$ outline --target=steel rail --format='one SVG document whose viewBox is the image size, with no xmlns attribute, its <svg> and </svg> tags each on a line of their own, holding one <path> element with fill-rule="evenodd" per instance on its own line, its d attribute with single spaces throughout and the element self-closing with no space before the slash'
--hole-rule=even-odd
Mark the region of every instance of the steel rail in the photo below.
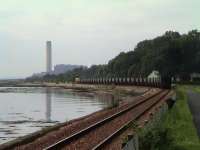
<svg viewBox="0 0 200 150">
<path fill-rule="evenodd" d="M 134 121 L 132 120 L 136 120 L 138 119 L 147 112 L 158 103 L 166 96 L 170 93 L 168 92 L 170 91 L 166 92 L 166 94 L 161 97 L 152 104 L 150 105 L 152 106 L 150 106 L 133 119 L 129 121 L 125 124 L 123 125 L 117 130 L 106 138 L 102 140 L 99 144 L 92 148 L 92 150 L 98 150 L 103 149 L 103 146 L 104 148 L 106 144 L 110 143 L 113 139 L 119 135 L 125 130 L 127 129 L 129 125 Z"/>
<path fill-rule="evenodd" d="M 99 127 L 104 124 L 110 121 L 111 120 L 112 120 L 136 107 L 141 104 L 144 103 L 149 100 L 163 93 L 164 91 L 165 90 L 160 90 L 160 91 L 148 97 L 143 99 L 142 101 L 138 101 L 137 103 L 133 104 L 127 108 L 124 109 L 116 113 L 101 120 L 81 130 L 61 140 L 43 149 L 44 150 L 55 150 L 60 148 L 64 146 L 69 144 L 80 137 L 87 134 L 89 132 L 98 127 Z"/>
</svg>

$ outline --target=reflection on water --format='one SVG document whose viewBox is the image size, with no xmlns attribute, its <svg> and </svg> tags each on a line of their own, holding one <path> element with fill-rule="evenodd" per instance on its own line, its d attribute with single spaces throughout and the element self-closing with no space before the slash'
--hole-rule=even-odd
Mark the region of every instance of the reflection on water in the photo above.
<svg viewBox="0 0 200 150">
<path fill-rule="evenodd" d="M 59 122 L 62 122 L 86 115 L 101 109 L 113 106 L 116 102 L 115 98 L 112 95 L 108 94 L 95 95 L 90 93 L 78 93 L 67 91 L 63 89 L 53 88 L 2 88 L 1 86 L 0 91 L 0 144 L 4 143 L 8 141 L 27 134 L 38 130 L 44 127 L 50 126 L 55 124 Z"/>
<path fill-rule="evenodd" d="M 52 104 L 51 99 L 51 91 L 50 90 L 52 89 L 48 88 L 46 90 L 46 120 L 47 122 L 51 122 L 51 102 Z"/>
</svg>

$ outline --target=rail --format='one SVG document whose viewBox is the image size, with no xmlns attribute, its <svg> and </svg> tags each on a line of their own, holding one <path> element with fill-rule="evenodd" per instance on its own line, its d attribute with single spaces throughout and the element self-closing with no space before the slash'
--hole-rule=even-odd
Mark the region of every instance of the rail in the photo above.
<svg viewBox="0 0 200 150">
<path fill-rule="evenodd" d="M 164 97 L 169 92 L 164 90 L 160 90 L 160 91 L 150 96 L 139 101 L 120 111 L 97 122 L 82 130 L 76 133 L 72 134 L 72 135 L 61 140 L 53 144 L 48 147 L 44 148 L 44 150 L 53 150 L 61 148 L 67 145 L 81 137 L 85 135 L 89 132 L 97 128 L 118 117 L 129 111 L 142 104 L 148 101 L 157 96 L 161 95 L 161 98 L 160 98 L 155 102 L 157 102 Z M 124 127 L 120 128 L 116 133 L 113 133 L 110 138 L 117 134 L 119 132 L 128 124 L 132 121 L 131 119 L 131 121 L 125 124 Z M 106 140 L 101 142 L 95 149 L 97 149 L 106 142 L 109 138 L 109 136 Z M 144 113 L 148 110 L 146 108 L 143 113 Z M 141 113 L 140 117 L 142 115 Z"/>
</svg>

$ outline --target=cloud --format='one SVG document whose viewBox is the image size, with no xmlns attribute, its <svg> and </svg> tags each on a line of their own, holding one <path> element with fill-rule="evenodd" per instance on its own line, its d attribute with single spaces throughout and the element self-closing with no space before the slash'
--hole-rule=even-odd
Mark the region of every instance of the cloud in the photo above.
<svg viewBox="0 0 200 150">
<path fill-rule="evenodd" d="M 53 60 L 54 64 L 62 63 L 81 64 L 96 64 L 105 63 L 116 55 L 121 51 L 127 51 L 133 49 L 137 42 L 148 38 L 152 38 L 161 34 L 167 30 L 176 30 L 182 33 L 195 28 L 199 28 L 200 24 L 198 16 L 200 1 L 196 0 L 167 0 L 93 0 L 54 0 L 50 1 L 44 0 L 9 0 L 1 2 L 0 8 L 0 56 L 4 56 L 0 61 L 0 68 L 6 68 L 1 72 L 0 76 L 27 76 L 34 72 L 39 72 L 45 70 L 45 40 L 53 40 Z"/>
</svg>

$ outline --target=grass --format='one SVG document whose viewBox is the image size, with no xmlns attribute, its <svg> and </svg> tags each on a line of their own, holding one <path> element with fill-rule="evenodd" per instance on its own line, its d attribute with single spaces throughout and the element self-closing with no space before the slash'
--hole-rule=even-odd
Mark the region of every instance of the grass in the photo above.
<svg viewBox="0 0 200 150">
<path fill-rule="evenodd" d="M 143 140 L 140 140 L 142 146 L 140 150 L 145 150 L 148 146 L 148 150 L 200 150 L 200 142 L 198 137 L 197 134 L 195 126 L 194 127 L 192 116 L 188 106 L 187 100 L 186 89 L 189 88 L 196 90 L 198 89 L 200 93 L 200 87 L 196 87 L 182 86 L 177 86 L 176 90 L 177 96 L 177 101 L 171 110 L 170 109 L 164 118 L 164 121 L 160 121 L 162 122 L 151 129 L 146 133 L 141 135 L 142 139 Z"/>
<path fill-rule="evenodd" d="M 168 113 L 164 123 L 165 128 L 167 128 L 170 132 L 170 134 L 173 140 L 174 146 L 174 148 L 178 149 L 187 150 L 200 150 L 200 144 L 199 139 L 197 135 L 196 129 L 194 126 L 191 112 L 190 112 L 187 101 L 186 88 L 189 88 L 185 86 L 178 86 L 176 89 L 177 97 L 177 101 L 175 105 Z"/>
<path fill-rule="evenodd" d="M 200 93 L 200 86 L 190 86 L 190 88 L 191 88 L 195 91 Z"/>
</svg>

